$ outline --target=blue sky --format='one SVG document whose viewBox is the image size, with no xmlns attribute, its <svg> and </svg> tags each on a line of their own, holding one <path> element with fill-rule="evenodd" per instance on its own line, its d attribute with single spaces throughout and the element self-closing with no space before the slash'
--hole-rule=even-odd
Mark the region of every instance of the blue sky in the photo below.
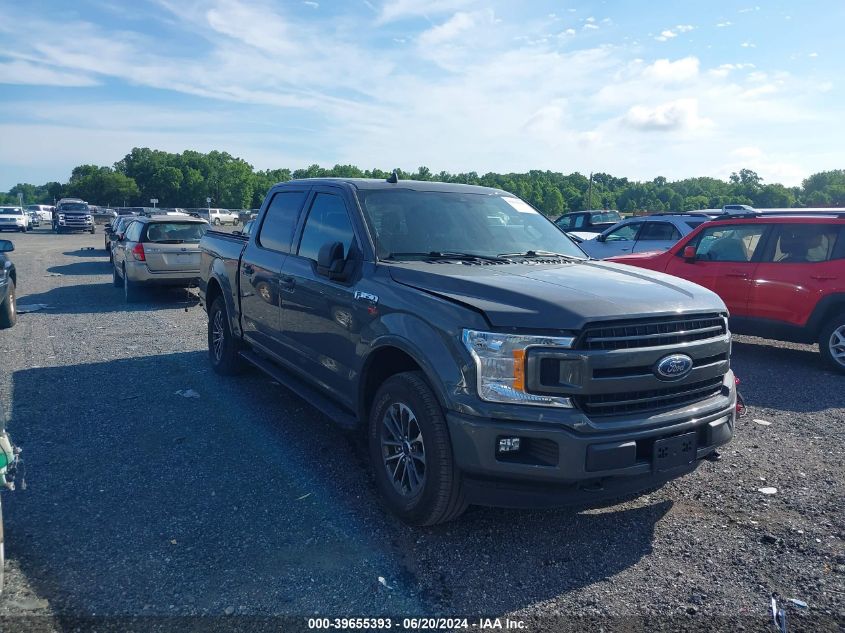
<svg viewBox="0 0 845 633">
<path fill-rule="evenodd" d="M 0 191 L 20 182 L 66 181 L 73 166 L 83 163 L 110 165 L 137 145 L 172 151 L 220 149 L 242 157 L 259 169 L 352 163 L 367 168 L 428 166 L 433 171 L 603 171 L 630 178 L 724 176 L 744 166 L 757 170 L 766 181 L 794 185 L 815 171 L 845 167 L 844 3 L 840 0 L 708 2 L 408 0 L 288 1 L 218 0 L 50 1 L 0 2 Z"/>
</svg>

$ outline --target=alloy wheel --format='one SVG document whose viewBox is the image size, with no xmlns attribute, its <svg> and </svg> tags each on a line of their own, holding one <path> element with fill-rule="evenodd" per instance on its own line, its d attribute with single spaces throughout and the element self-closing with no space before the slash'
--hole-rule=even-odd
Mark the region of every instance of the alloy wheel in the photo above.
<svg viewBox="0 0 845 633">
<path fill-rule="evenodd" d="M 829 348 L 831 356 L 836 362 L 845 367 L 845 325 L 842 325 L 832 331 L 829 342 Z"/>
<path fill-rule="evenodd" d="M 383 462 L 388 477 L 397 492 L 404 497 L 414 497 L 424 488 L 426 473 L 426 462 L 425 447 L 420 426 L 416 416 L 409 406 L 401 402 L 395 402 L 390 404 L 383 416 L 380 432 L 380 439 Z"/>
<path fill-rule="evenodd" d="M 218 310 L 214 315 L 212 326 L 212 344 L 215 360 L 219 362 L 222 358 L 224 341 L 225 335 L 224 330 L 223 313 Z"/>
</svg>

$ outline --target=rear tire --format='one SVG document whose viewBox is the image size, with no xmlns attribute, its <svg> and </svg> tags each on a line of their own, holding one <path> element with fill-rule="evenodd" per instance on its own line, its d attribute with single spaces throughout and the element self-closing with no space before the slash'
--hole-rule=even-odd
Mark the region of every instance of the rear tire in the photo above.
<svg viewBox="0 0 845 633">
<path fill-rule="evenodd" d="M 368 432 L 369 454 L 377 486 L 388 508 L 406 523 L 417 526 L 433 525 L 453 520 L 463 513 L 467 506 L 461 471 L 455 465 L 448 428 L 441 408 L 425 376 L 419 370 L 392 375 L 378 389 L 370 412 Z"/>
<path fill-rule="evenodd" d="M 8 292 L 7 297 L 0 306 L 0 329 L 5 329 L 10 328 L 15 325 L 17 316 L 16 309 L 15 281 L 10 278 L 8 281 Z"/>
<path fill-rule="evenodd" d="M 90 234 L 94 235 L 96 231 L 95 227 L 92 227 L 90 230 Z"/>
<path fill-rule="evenodd" d="M 239 354 L 241 347 L 240 343 L 233 335 L 224 299 L 220 296 L 214 300 L 209 311 L 208 330 L 208 349 L 209 359 L 213 369 L 217 373 L 223 375 L 236 375 L 244 370 L 245 364 Z"/>
<path fill-rule="evenodd" d="M 112 269 L 113 275 L 113 286 L 117 288 L 122 287 L 123 283 L 121 278 L 118 274 L 117 267 L 113 265 Z M 111 254 L 110 252 L 110 260 L 111 258 Z"/>
<path fill-rule="evenodd" d="M 122 270 L 123 279 L 124 295 L 126 303 L 133 303 L 137 301 L 140 294 L 140 290 L 135 282 L 129 280 L 125 265 Z"/>
<path fill-rule="evenodd" d="M 836 315 L 828 320 L 822 328 L 819 337 L 819 348 L 823 359 L 828 367 L 842 373 L 845 373 L 845 312 Z"/>
</svg>

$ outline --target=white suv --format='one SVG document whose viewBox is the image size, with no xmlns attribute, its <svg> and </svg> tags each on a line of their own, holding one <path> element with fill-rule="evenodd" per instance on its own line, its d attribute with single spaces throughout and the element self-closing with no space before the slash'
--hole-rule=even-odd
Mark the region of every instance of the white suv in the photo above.
<svg viewBox="0 0 845 633">
<path fill-rule="evenodd" d="M 238 224 L 239 220 L 238 214 L 227 209 L 217 208 L 208 209 L 208 216 L 207 220 L 212 224 L 218 226 L 224 224 L 232 224 L 233 226 Z"/>
<path fill-rule="evenodd" d="M 634 253 L 667 250 L 683 237 L 711 218 L 705 214 L 688 213 L 661 213 L 627 219 L 606 230 L 593 239 L 584 240 L 579 246 L 591 257 L 599 259 Z"/>
<path fill-rule="evenodd" d="M 0 231 L 5 230 L 12 230 L 22 232 L 27 232 L 32 219 L 27 215 L 21 207 L 0 207 Z"/>
</svg>

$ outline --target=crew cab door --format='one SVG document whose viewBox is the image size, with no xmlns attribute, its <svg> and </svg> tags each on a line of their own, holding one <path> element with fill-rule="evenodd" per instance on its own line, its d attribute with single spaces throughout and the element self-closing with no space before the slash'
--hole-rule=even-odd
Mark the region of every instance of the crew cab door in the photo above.
<svg viewBox="0 0 845 633">
<path fill-rule="evenodd" d="M 242 256 L 239 271 L 240 306 L 244 338 L 277 355 L 282 354 L 280 291 L 282 268 L 290 250 L 293 236 L 300 211 L 308 194 L 307 189 L 297 190 L 287 189 L 276 192 L 270 200 L 260 220 L 261 224 L 255 230 L 255 237 L 251 238 Z"/>
<path fill-rule="evenodd" d="M 667 250 L 681 238 L 681 233 L 672 223 L 664 221 L 654 220 L 649 220 L 645 222 L 640 231 L 633 249 L 634 252 L 643 252 Z"/>
<path fill-rule="evenodd" d="M 665 272 L 686 279 L 710 289 L 717 293 L 725 303 L 732 316 L 746 316 L 751 286 L 758 263 L 760 249 L 769 226 L 762 224 L 734 224 L 728 225 L 719 225 L 705 228 L 685 246 L 696 246 L 696 256 L 694 260 L 687 260 L 682 256 L 684 249 L 680 249 L 677 256 L 671 258 Z"/>
<path fill-rule="evenodd" d="M 361 306 L 354 306 L 354 291 L 351 279 L 332 279 L 317 272 L 317 261 L 320 250 L 326 243 L 342 242 L 344 256 L 351 264 L 362 256 L 350 214 L 351 202 L 347 203 L 343 190 L 331 187 L 315 187 L 299 233 L 298 243 L 284 263 L 281 282 L 282 310 L 282 332 L 284 343 L 289 346 L 301 372 L 320 385 L 340 401 L 352 407 L 357 395 L 353 380 L 357 378 L 356 367 L 356 346 L 361 325 Z"/>
<path fill-rule="evenodd" d="M 819 301 L 825 296 L 837 291 L 842 292 L 845 279 L 845 227 L 829 222 L 813 223 L 784 223 L 773 226 L 773 234 L 752 280 L 749 316 L 776 321 L 797 326 L 805 325 Z"/>
</svg>

